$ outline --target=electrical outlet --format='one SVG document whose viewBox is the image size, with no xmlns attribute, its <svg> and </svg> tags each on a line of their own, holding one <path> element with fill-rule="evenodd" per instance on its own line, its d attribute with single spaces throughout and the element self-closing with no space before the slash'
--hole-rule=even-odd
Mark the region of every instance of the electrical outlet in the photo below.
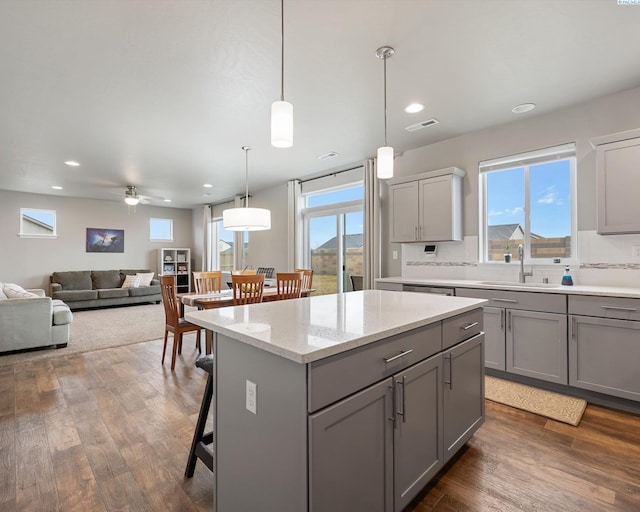
<svg viewBox="0 0 640 512">
<path fill-rule="evenodd" d="M 634 245 L 631 247 L 632 251 L 632 256 L 631 254 L 632 259 L 636 260 L 640 260 L 640 245 Z"/>
<path fill-rule="evenodd" d="M 396 250 L 395 249 L 392 253 L 392 258 L 393 260 L 397 260 L 398 258 L 398 251 Z"/>
<path fill-rule="evenodd" d="M 257 389 L 256 384 L 246 379 L 246 409 L 254 414 L 257 414 Z"/>
</svg>

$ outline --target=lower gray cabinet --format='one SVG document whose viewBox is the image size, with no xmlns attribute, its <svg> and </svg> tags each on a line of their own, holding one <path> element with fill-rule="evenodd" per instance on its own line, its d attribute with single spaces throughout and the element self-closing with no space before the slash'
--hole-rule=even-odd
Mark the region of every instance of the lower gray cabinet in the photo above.
<svg viewBox="0 0 640 512">
<path fill-rule="evenodd" d="M 445 352 L 443 364 L 444 385 L 443 389 L 444 437 L 444 464 L 467 442 L 484 421 L 485 412 L 484 391 L 484 334 L 481 333 Z"/>
<path fill-rule="evenodd" d="M 313 512 L 351 512 L 356 511 L 393 512 L 393 406 L 393 380 L 389 378 L 309 417 L 309 510 Z"/>
<path fill-rule="evenodd" d="M 569 347 L 569 385 L 636 401 L 640 401 L 640 322 L 627 320 L 571 315 Z"/>
<path fill-rule="evenodd" d="M 394 465 L 395 511 L 402 511 L 418 493 L 439 470 L 443 465 L 443 452 L 442 447 L 443 433 L 442 356 L 440 354 L 415 365 L 394 377 L 395 390 Z"/>
<path fill-rule="evenodd" d="M 507 335 L 506 340 L 506 370 L 509 372 L 560 384 L 568 384 L 567 361 L 567 316 L 563 314 L 535 312 L 507 309 L 506 314 Z"/>
<path fill-rule="evenodd" d="M 484 307 L 485 355 L 485 367 L 502 371 L 506 371 L 505 338 L 506 333 L 505 326 L 505 315 L 506 313 L 504 308 L 490 307 Z"/>
</svg>

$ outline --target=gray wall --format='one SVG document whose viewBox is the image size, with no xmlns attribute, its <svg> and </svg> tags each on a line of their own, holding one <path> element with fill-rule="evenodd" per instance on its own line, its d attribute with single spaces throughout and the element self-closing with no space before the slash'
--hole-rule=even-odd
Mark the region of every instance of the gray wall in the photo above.
<svg viewBox="0 0 640 512">
<path fill-rule="evenodd" d="M 544 115 L 526 115 L 515 122 L 472 133 L 406 152 L 395 159 L 395 176 L 408 176 L 422 172 L 454 166 L 466 170 L 463 187 L 463 229 L 464 235 L 478 235 L 479 226 L 478 187 L 478 165 L 481 161 L 575 141 L 577 149 L 578 230 L 596 229 L 595 151 L 588 142 L 593 137 L 634 129 L 640 127 L 640 88 L 636 88 Z M 401 244 L 389 243 L 388 189 L 383 185 L 382 212 L 383 233 L 382 242 L 382 276 L 401 276 Z M 392 253 L 395 249 L 400 254 L 397 260 L 392 260 Z"/>
<path fill-rule="evenodd" d="M 192 210 L 138 205 L 135 212 L 120 201 L 104 201 L 35 194 L 19 193 L 0 189 L 0 281 L 17 283 L 26 288 L 43 288 L 48 291 L 49 275 L 55 271 L 100 269 L 147 268 L 157 272 L 157 249 L 164 247 L 193 247 Z M 58 239 L 19 238 L 18 234 L 20 208 L 56 210 Z M 87 253 L 85 246 L 86 228 L 125 229 L 124 253 L 117 254 L 97 253 Z M 149 242 L 149 221 L 150 217 L 173 218 L 174 243 Z"/>
</svg>

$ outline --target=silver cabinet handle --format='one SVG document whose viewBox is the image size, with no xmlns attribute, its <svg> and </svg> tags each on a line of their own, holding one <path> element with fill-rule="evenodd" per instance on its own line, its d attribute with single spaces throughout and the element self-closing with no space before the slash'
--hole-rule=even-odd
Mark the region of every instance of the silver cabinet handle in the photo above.
<svg viewBox="0 0 640 512">
<path fill-rule="evenodd" d="M 404 351 L 397 355 L 389 358 L 384 359 L 385 363 L 387 364 L 404 356 L 409 354 L 413 352 L 413 349 L 409 349 L 409 350 Z"/>
<path fill-rule="evenodd" d="M 476 321 L 466 326 L 460 328 L 463 330 L 467 330 L 473 327 L 478 325 L 480 323 Z"/>
<path fill-rule="evenodd" d="M 516 303 L 520 302 L 518 300 L 514 299 L 496 298 L 492 298 L 491 300 L 498 302 Z"/>
<path fill-rule="evenodd" d="M 402 422 L 405 423 L 406 421 L 406 403 L 405 399 L 406 389 L 406 375 L 402 377 L 402 381 L 397 381 L 397 385 L 398 384 L 403 387 L 402 388 L 402 401 L 401 399 L 402 410 L 398 410 L 397 413 L 398 415 L 402 416 Z"/>
<path fill-rule="evenodd" d="M 610 306 L 602 305 L 601 307 L 606 310 L 613 310 L 631 312 L 635 312 L 638 310 L 635 308 L 622 307 Z"/>
<path fill-rule="evenodd" d="M 504 330 L 504 320 L 505 310 L 503 309 L 501 309 L 500 314 L 501 326 L 501 330 Z"/>
<path fill-rule="evenodd" d="M 449 388 L 452 389 L 452 359 L 451 352 L 450 352 L 446 355 L 445 356 L 445 360 L 448 360 L 449 364 L 449 380 L 444 380 L 444 383 L 449 385 Z"/>
<path fill-rule="evenodd" d="M 571 337 L 574 341 L 576 338 L 577 325 L 577 321 L 575 317 L 572 317 L 571 336 Z"/>
<path fill-rule="evenodd" d="M 508 322 L 507 330 L 511 331 L 511 321 L 512 323 L 511 315 L 511 311 L 507 311 L 507 324 Z"/>
<path fill-rule="evenodd" d="M 417 224 L 414 228 L 414 232 L 415 232 L 414 236 L 414 240 L 418 240 L 418 228 Z"/>
<path fill-rule="evenodd" d="M 388 387 L 391 389 L 392 397 L 392 416 L 388 418 L 391 421 L 395 423 L 396 419 L 395 415 L 396 411 L 396 395 L 395 382 L 395 378 L 391 378 L 391 385 Z"/>
</svg>

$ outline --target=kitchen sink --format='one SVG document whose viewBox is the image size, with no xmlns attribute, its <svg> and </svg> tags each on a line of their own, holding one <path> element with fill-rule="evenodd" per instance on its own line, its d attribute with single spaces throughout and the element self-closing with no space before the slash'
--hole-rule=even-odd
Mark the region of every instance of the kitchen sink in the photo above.
<svg viewBox="0 0 640 512">
<path fill-rule="evenodd" d="M 494 281 L 480 281 L 479 284 L 498 286 L 520 287 L 535 288 L 558 288 L 560 285 L 548 283 L 529 283 L 531 282 L 524 283 L 516 282 Z"/>
</svg>

